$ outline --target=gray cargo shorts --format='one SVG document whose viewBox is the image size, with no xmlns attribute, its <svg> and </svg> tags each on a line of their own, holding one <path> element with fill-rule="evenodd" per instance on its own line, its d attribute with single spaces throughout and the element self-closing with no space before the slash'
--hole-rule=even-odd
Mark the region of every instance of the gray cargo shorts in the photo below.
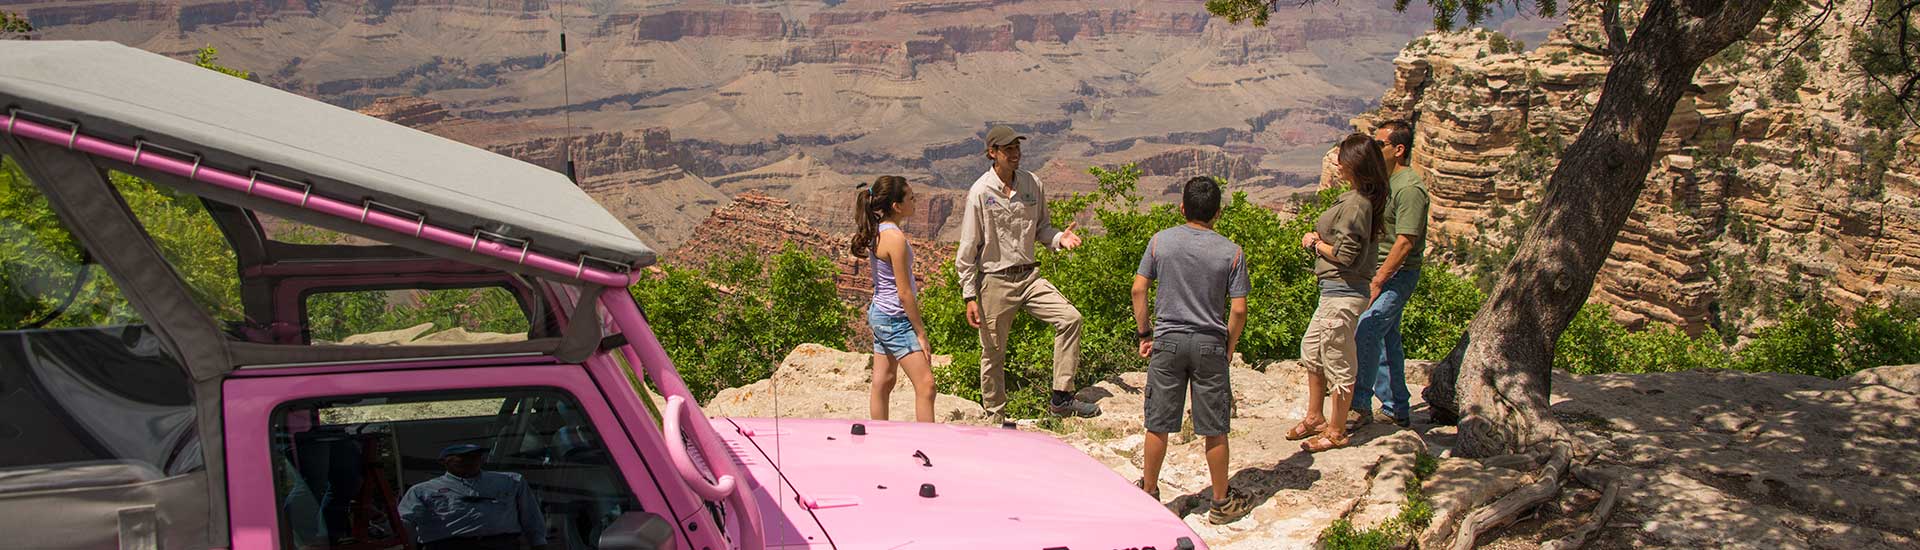
<svg viewBox="0 0 1920 550">
<path fill-rule="evenodd" d="M 1181 430 L 1187 395 L 1191 386 L 1194 433 L 1203 436 L 1221 436 L 1229 433 L 1232 413 L 1232 396 L 1228 366 L 1229 360 L 1225 338 L 1214 334 L 1198 333 L 1173 333 L 1156 336 L 1149 360 L 1145 393 L 1145 428 L 1150 433 L 1173 433 Z"/>
</svg>

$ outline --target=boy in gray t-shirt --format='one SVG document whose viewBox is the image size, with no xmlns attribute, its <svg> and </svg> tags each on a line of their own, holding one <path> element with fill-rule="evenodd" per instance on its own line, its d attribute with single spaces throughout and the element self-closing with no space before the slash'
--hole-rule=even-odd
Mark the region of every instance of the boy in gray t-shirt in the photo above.
<svg viewBox="0 0 1920 550">
<path fill-rule="evenodd" d="M 1205 437 L 1206 454 L 1213 485 L 1213 504 L 1208 519 L 1219 525 L 1243 518 L 1255 504 L 1245 494 L 1228 492 L 1227 462 L 1232 398 L 1228 366 L 1246 320 L 1246 296 L 1250 289 L 1246 261 L 1240 247 L 1211 229 L 1220 210 L 1221 190 L 1213 178 L 1195 177 L 1184 184 L 1181 210 L 1188 223 L 1161 231 L 1150 240 L 1133 281 L 1132 299 L 1141 356 L 1149 358 L 1145 405 L 1146 455 L 1141 488 L 1158 499 L 1158 476 L 1165 457 L 1168 433 L 1180 431 L 1189 386 L 1192 392 L 1194 433 Z M 1156 279 L 1159 283 L 1150 326 L 1146 305 L 1147 291 Z"/>
</svg>

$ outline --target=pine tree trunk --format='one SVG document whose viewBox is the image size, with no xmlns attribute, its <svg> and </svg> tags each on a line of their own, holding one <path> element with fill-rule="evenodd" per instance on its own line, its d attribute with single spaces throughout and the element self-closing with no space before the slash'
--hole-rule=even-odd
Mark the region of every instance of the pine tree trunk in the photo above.
<svg viewBox="0 0 1920 550">
<path fill-rule="evenodd" d="M 1566 434 L 1549 410 L 1550 375 L 1555 343 L 1585 301 L 1616 237 L 1635 206 L 1676 102 L 1685 94 L 1699 65 L 1726 46 L 1748 34 L 1764 15 L 1772 0 L 1653 0 L 1630 38 L 1618 46 L 1592 118 L 1564 153 L 1543 194 L 1535 220 L 1488 299 L 1472 320 L 1457 386 L 1461 418 L 1459 453 L 1464 456 L 1488 456 L 1533 450 Z"/>
</svg>

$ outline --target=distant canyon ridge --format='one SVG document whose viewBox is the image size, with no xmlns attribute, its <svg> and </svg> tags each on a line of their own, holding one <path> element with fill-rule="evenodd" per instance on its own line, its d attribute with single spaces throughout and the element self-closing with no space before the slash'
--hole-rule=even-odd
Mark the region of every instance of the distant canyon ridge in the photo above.
<svg viewBox="0 0 1920 550">
<path fill-rule="evenodd" d="M 207 44 L 219 49 L 221 64 L 252 71 L 265 84 L 371 114 L 558 170 L 574 158 L 580 183 L 644 237 L 665 250 L 682 246 L 702 220 L 745 190 L 790 201 L 801 218 L 829 232 L 848 230 L 850 191 L 878 174 L 900 174 L 925 187 L 922 219 L 908 230 L 927 238 L 950 237 L 958 195 L 985 169 L 980 136 L 989 124 L 1006 123 L 1030 135 L 1026 162 L 1059 194 L 1092 189 L 1087 167 L 1141 162 L 1148 198 L 1167 199 L 1173 183 L 1199 173 L 1226 176 L 1261 202 L 1274 203 L 1317 180 L 1319 155 L 1394 82 L 1394 56 L 1431 24 L 1428 12 L 1394 12 L 1389 1 L 1342 2 L 1282 10 L 1265 28 L 1229 24 L 1206 13 L 1202 0 L 668 1 L 511 2 L 478 0 L 284 1 L 121 0 L 28 2 L 5 7 L 32 20 L 41 39 L 104 39 L 183 59 Z"/>
</svg>

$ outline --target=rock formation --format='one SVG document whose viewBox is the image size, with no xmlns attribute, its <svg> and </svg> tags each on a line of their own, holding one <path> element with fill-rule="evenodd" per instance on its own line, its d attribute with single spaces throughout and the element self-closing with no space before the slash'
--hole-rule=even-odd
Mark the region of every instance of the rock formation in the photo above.
<svg viewBox="0 0 1920 550">
<path fill-rule="evenodd" d="M 1846 307 L 1910 298 L 1920 286 L 1920 256 L 1909 243 L 1920 237 L 1920 145 L 1909 129 L 1882 132 L 1850 105 L 1877 92 L 1865 79 L 1850 77 L 1851 22 L 1861 20 L 1864 5 L 1838 7 L 1809 48 L 1781 57 L 1782 43 L 1796 35 L 1769 22 L 1699 71 L 1696 90 L 1679 101 L 1637 209 L 1619 236 L 1591 297 L 1612 307 L 1616 318 L 1634 327 L 1650 322 L 1676 325 L 1694 333 L 1716 326 L 1734 334 L 1765 324 L 1781 305 L 1776 296 L 1816 295 Z M 1597 15 L 1581 12 L 1532 52 L 1510 51 L 1504 37 L 1481 30 L 1433 34 L 1414 41 L 1395 61 L 1397 77 L 1376 111 L 1356 118 L 1353 125 L 1367 129 L 1387 119 L 1417 119 L 1414 163 L 1426 178 L 1433 200 L 1431 241 L 1438 252 L 1459 264 L 1504 266 L 1503 250 L 1524 231 L 1531 206 L 1554 166 L 1555 154 L 1581 130 L 1609 66 L 1602 59 L 1575 51 L 1571 40 L 1593 41 Z M 1805 67 L 1803 82 L 1780 84 L 1787 76 L 1774 63 Z"/>
<path fill-rule="evenodd" d="M 868 260 L 852 257 L 848 249 L 851 232 L 829 232 L 816 227 L 801 217 L 791 202 L 750 190 L 742 193 L 726 206 L 715 211 L 695 229 L 687 243 L 666 256 L 665 263 L 683 267 L 701 267 L 714 260 L 741 254 L 770 257 L 790 245 L 832 259 L 840 268 L 835 282 L 843 298 L 863 305 L 872 289 Z M 952 269 L 953 245 L 910 238 L 916 256 L 915 275 L 923 286 L 930 284 L 944 272 Z M 863 316 L 857 324 L 866 325 Z"/>
</svg>

